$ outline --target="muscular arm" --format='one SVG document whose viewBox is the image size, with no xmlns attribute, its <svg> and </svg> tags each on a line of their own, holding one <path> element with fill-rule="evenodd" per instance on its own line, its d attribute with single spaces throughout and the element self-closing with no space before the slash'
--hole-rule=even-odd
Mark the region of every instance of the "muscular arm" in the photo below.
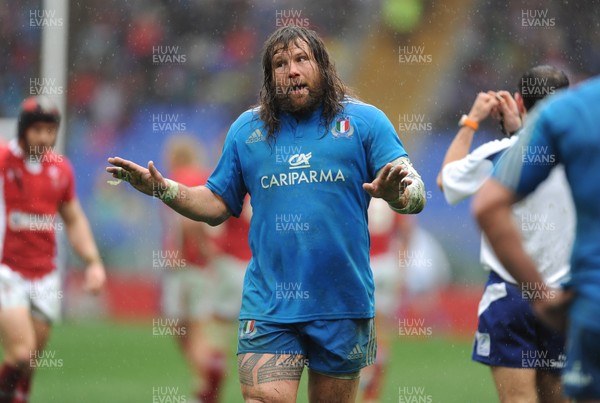
<svg viewBox="0 0 600 403">
<path fill-rule="evenodd" d="M 527 254 L 522 245 L 520 234 L 511 216 L 511 205 L 516 199 L 514 193 L 493 179 L 489 179 L 476 195 L 472 206 L 473 212 L 482 230 L 487 237 L 496 255 L 502 264 L 521 286 L 525 290 L 536 290 L 530 301 L 536 314 L 547 324 L 556 329 L 562 331 L 566 328 L 568 312 L 568 306 L 574 295 L 572 291 L 565 292 L 548 288 L 538 271 L 535 264 Z"/>
<path fill-rule="evenodd" d="M 473 128 L 466 126 L 462 126 L 451 143 L 445 155 L 442 166 L 438 174 L 436 182 L 439 188 L 443 191 L 443 186 L 442 175 L 444 167 L 448 164 L 466 157 L 469 152 L 475 132 Z"/>
<path fill-rule="evenodd" d="M 472 127 L 462 126 L 459 130 L 449 147 L 447 151 L 441 168 L 437 177 L 437 185 L 443 192 L 443 184 L 442 175 L 444 167 L 450 163 L 465 158 L 469 152 L 475 131 Z M 473 121 L 479 123 L 487 118 L 491 112 L 493 108 L 497 107 L 499 102 L 494 92 L 490 91 L 486 93 L 479 93 L 467 117 Z"/>
<path fill-rule="evenodd" d="M 184 216 L 196 221 L 201 221 L 213 226 L 219 225 L 232 215 L 226 204 L 221 197 L 215 194 L 205 186 L 189 187 L 172 181 L 168 181 L 170 189 L 176 188 L 177 192 L 171 200 L 165 199 L 162 201 L 174 210 Z"/>
<path fill-rule="evenodd" d="M 512 217 L 512 205 L 517 199 L 513 193 L 494 179 L 488 179 L 474 198 L 472 207 L 473 213 L 486 236 L 496 255 L 502 264 L 518 283 L 531 285 L 535 284 L 544 287 L 544 282 L 534 263 L 523 248 L 520 233 Z"/>
<path fill-rule="evenodd" d="M 224 222 L 231 214 L 226 204 L 221 197 L 215 194 L 205 186 L 188 187 L 182 184 L 164 178 L 151 160 L 148 164 L 148 169 L 129 161 L 116 157 L 107 160 L 114 166 L 105 168 L 115 178 L 129 182 L 134 188 L 141 192 L 163 200 L 172 209 L 186 217 L 198 221 L 202 221 L 214 226 Z"/>
</svg>

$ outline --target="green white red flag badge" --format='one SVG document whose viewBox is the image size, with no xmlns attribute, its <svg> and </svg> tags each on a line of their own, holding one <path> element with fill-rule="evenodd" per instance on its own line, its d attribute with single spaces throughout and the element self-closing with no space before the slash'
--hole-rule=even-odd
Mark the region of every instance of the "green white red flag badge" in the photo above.
<svg viewBox="0 0 600 403">
<path fill-rule="evenodd" d="M 348 138 L 352 138 L 354 130 L 353 126 L 351 125 L 350 118 L 346 116 L 336 119 L 335 124 L 331 131 L 332 134 L 335 139 L 342 137 Z"/>
<path fill-rule="evenodd" d="M 257 330 L 255 326 L 255 320 L 247 320 L 243 322 L 242 329 L 241 328 L 240 337 L 241 339 L 250 338 L 255 334 L 256 334 Z"/>
<path fill-rule="evenodd" d="M 255 320 L 247 320 L 244 325 L 243 331 L 245 334 L 250 333 L 254 330 L 255 324 Z"/>
</svg>

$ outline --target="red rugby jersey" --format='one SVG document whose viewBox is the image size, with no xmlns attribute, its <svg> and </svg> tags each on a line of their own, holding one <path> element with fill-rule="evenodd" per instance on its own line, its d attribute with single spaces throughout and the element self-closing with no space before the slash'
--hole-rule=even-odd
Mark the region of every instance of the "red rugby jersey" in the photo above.
<svg viewBox="0 0 600 403">
<path fill-rule="evenodd" d="M 66 157 L 49 151 L 39 156 L 26 156 L 16 141 L 12 141 L 7 145 L 0 145 L 0 189 L 2 193 L 0 200 L 0 221 L 1 263 L 20 273 L 23 277 L 32 279 L 41 277 L 56 269 L 56 230 L 64 230 L 64 225 L 57 215 L 60 205 L 75 199 L 74 177 L 71 165 Z"/>
<path fill-rule="evenodd" d="M 246 196 L 241 214 L 239 218 L 231 217 L 226 220 L 224 224 L 224 230 L 219 240 L 220 251 L 225 254 L 236 258 L 243 261 L 249 262 L 252 256 L 252 254 L 248 240 L 248 236 L 252 214 L 252 210 L 248 196 Z"/>
</svg>

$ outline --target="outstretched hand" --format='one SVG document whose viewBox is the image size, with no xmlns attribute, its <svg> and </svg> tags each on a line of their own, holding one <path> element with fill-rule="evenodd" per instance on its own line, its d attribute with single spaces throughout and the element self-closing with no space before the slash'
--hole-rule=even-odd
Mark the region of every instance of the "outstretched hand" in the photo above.
<svg viewBox="0 0 600 403">
<path fill-rule="evenodd" d="M 106 171 L 118 180 L 116 183 L 117 184 L 122 180 L 130 183 L 137 190 L 148 195 L 155 195 L 167 189 L 168 185 L 166 180 L 156 168 L 151 160 L 148 163 L 148 169 L 129 161 L 118 157 L 110 157 L 107 161 L 114 166 L 106 168 Z"/>
<path fill-rule="evenodd" d="M 389 203 L 400 202 L 401 205 L 405 205 L 409 197 L 407 187 L 412 183 L 412 179 L 406 178 L 410 171 L 403 169 L 401 165 L 393 165 L 389 162 L 381 170 L 379 174 L 372 183 L 363 183 L 363 189 L 373 197 L 383 199 Z"/>
</svg>

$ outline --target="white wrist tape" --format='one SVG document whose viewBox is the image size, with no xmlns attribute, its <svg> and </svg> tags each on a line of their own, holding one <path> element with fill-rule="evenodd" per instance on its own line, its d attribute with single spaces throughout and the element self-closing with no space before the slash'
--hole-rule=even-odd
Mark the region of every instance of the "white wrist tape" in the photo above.
<svg viewBox="0 0 600 403">
<path fill-rule="evenodd" d="M 178 197 L 179 191 L 179 183 L 169 179 L 166 179 L 167 185 L 167 189 L 159 194 L 159 199 L 166 203 L 169 203 Z"/>
</svg>

